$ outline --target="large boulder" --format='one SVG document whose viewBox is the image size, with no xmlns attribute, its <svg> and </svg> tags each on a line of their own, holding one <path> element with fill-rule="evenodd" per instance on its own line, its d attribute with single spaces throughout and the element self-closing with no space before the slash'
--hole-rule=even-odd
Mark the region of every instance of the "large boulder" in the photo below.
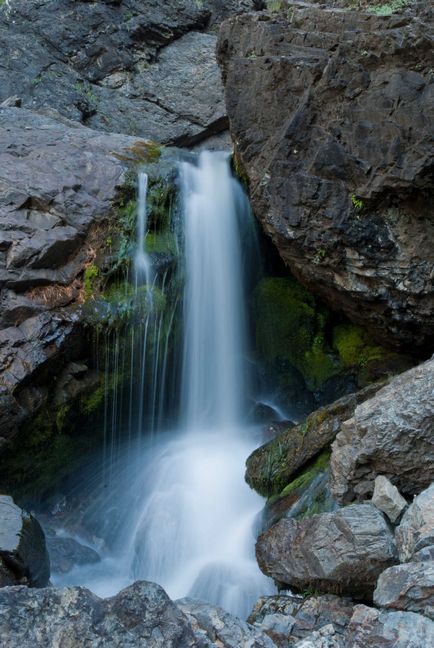
<svg viewBox="0 0 434 648">
<path fill-rule="evenodd" d="M 385 475 L 404 494 L 417 494 L 434 480 L 434 358 L 398 376 L 371 398 L 356 407 L 353 417 L 344 423 L 332 447 L 331 468 L 331 491 L 339 501 L 350 501 L 356 498 L 363 498 L 372 493 L 377 475 Z"/>
<path fill-rule="evenodd" d="M 381 611 L 362 605 L 357 605 L 347 630 L 346 641 L 348 647 L 355 648 L 426 648 L 434 644 L 434 622 L 426 617 L 412 612 L 390 611 Z"/>
<path fill-rule="evenodd" d="M 405 513 L 397 530 L 395 536 L 400 559 L 401 562 L 406 562 L 410 560 L 416 559 L 421 552 L 432 552 L 434 545 L 434 483 L 431 486 L 417 496 L 411 505 Z M 422 555 L 422 560 L 428 559 L 428 554 Z"/>
<path fill-rule="evenodd" d="M 72 2 L 68 0 L 15 0 L 6 8 L 0 8 L 0 54 L 2 62 L 0 73 L 0 104 L 11 96 L 18 97 L 21 105 L 32 110 L 55 111 L 68 118 L 96 129 L 151 138 L 161 142 L 191 144 L 227 129 L 222 85 L 215 55 L 216 35 L 200 33 L 207 27 L 212 11 L 217 19 L 223 13 L 218 11 L 217 2 L 192 2 L 188 0 L 174 0 L 169 4 L 154 0 L 131 0 L 127 2 Z M 228 11 L 238 10 L 234 1 Z"/>
<path fill-rule="evenodd" d="M 4 495 L 0 495 L 0 587 L 11 585 L 27 585 L 31 587 L 44 587 L 48 584 L 50 575 L 50 565 L 43 531 L 37 520 L 31 515 L 17 506 L 11 497 Z"/>
<path fill-rule="evenodd" d="M 320 591 L 345 594 L 358 598 L 371 597 L 380 572 L 399 561 L 393 534 L 383 514 L 371 504 L 350 505 L 333 513 L 323 513 L 297 521 L 293 519 L 282 519 L 268 531 L 259 536 L 256 546 L 256 553 L 259 565 L 262 571 L 279 583 L 303 591 L 312 587 Z"/>
<path fill-rule="evenodd" d="M 61 589 L 51 588 L 32 590 L 22 587 L 7 587 L 0 590 L 0 645 L 10 648 L 33 648 L 37 646 L 52 648 L 59 646 L 84 646 L 88 648 L 113 647 L 133 648 L 148 646 L 154 648 L 192 648 L 198 645 L 192 630 L 185 616 L 159 585 L 147 582 L 136 582 L 111 598 L 101 599 L 85 588 L 75 587 Z"/>
<path fill-rule="evenodd" d="M 374 602 L 377 606 L 422 613 L 434 619 L 434 560 L 425 562 L 413 562 L 390 567 L 380 575 L 374 594 Z"/>
<path fill-rule="evenodd" d="M 97 132 L 65 120 L 59 121 L 21 108 L 0 108 L 0 437 L 8 439 L 15 435 L 22 422 L 38 409 L 46 397 L 48 389 L 70 361 L 81 357 L 83 353 L 77 306 L 83 299 L 83 272 L 94 263 L 98 249 L 104 248 L 110 226 L 119 223 L 119 200 L 127 180 L 128 161 L 132 149 L 146 156 L 146 142 L 127 136 Z M 89 389 L 84 373 L 73 369 L 75 377 L 75 393 Z"/>
<path fill-rule="evenodd" d="M 262 495 L 267 496 L 278 494 L 289 482 L 291 477 L 297 470 L 331 443 L 341 428 L 342 422 L 351 417 L 358 404 L 374 395 L 379 388 L 379 385 L 372 385 L 358 392 L 343 397 L 330 405 L 323 407 L 309 415 L 305 421 L 295 426 L 291 426 L 279 434 L 272 440 L 255 450 L 247 459 L 245 479 L 249 485 Z"/>
<path fill-rule="evenodd" d="M 223 24 L 219 35 L 218 56 L 223 73 L 230 126 L 240 165 L 248 179 L 254 212 L 296 277 L 333 308 L 343 310 L 351 320 L 365 326 L 387 345 L 395 345 L 424 354 L 434 343 L 434 293 L 432 281 L 434 221 L 430 198 L 432 151 L 430 137 L 433 80 L 431 74 L 432 10 L 423 2 L 404 15 L 379 16 L 358 11 L 346 11 L 290 2 L 287 9 L 273 14 L 249 14 L 231 18 Z"/>
</svg>

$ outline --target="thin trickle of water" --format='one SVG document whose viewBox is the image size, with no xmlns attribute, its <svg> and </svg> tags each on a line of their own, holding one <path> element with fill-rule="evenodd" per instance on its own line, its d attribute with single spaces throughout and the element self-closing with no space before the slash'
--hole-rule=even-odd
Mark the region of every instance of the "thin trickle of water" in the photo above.
<svg viewBox="0 0 434 648">
<path fill-rule="evenodd" d="M 148 175 L 143 171 L 139 171 L 138 176 L 137 218 L 137 243 L 134 261 L 134 265 L 136 277 L 136 286 L 143 284 L 150 286 L 152 281 L 152 272 L 151 261 L 145 251 L 144 246 L 147 224 L 147 207 Z"/>
<path fill-rule="evenodd" d="M 207 600 L 245 618 L 258 597 L 272 591 L 271 583 L 259 572 L 254 553 L 254 522 L 262 504 L 261 499 L 244 482 L 244 463 L 255 444 L 256 432 L 246 424 L 247 383 L 246 360 L 247 341 L 242 253 L 253 233 L 247 200 L 241 188 L 231 175 L 226 154 L 203 152 L 196 165 L 187 162 L 181 165 L 184 256 L 183 332 L 181 386 L 172 396 L 172 409 L 179 412 L 179 421 L 173 432 L 163 434 L 161 423 L 168 381 L 168 343 L 176 316 L 178 299 L 164 321 L 155 308 L 131 334 L 141 344 L 130 344 L 136 355 L 130 359 L 139 368 L 131 371 L 131 394 L 129 398 L 129 420 L 145 438 L 151 429 L 157 432 L 152 445 L 115 464 L 112 481 L 115 487 L 107 490 L 95 518 L 105 518 L 98 524 L 107 526 L 107 514 L 111 515 L 112 527 L 106 539 L 112 548 L 110 554 L 100 565 L 70 574 L 66 581 L 85 584 L 99 594 L 110 595 L 132 580 L 147 579 L 161 584 L 173 599 L 188 595 Z M 138 225 L 137 261 L 146 224 Z M 165 282 L 163 278 L 158 285 L 164 294 Z M 138 375 L 139 385 L 133 384 Z"/>
</svg>

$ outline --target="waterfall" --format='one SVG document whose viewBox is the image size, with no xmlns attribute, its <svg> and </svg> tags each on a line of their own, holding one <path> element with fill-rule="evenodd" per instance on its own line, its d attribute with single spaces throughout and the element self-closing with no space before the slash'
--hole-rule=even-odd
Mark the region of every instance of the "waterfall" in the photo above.
<svg viewBox="0 0 434 648">
<path fill-rule="evenodd" d="M 171 432 L 157 430 L 152 443 L 120 464 L 112 480 L 114 486 L 105 495 L 105 503 L 100 504 L 100 526 L 107 527 L 107 516 L 112 516 L 111 528 L 106 537 L 112 549 L 101 565 L 86 569 L 78 568 L 65 581 L 87 585 L 99 594 L 109 595 L 133 580 L 146 579 L 160 583 L 172 598 L 191 596 L 217 604 L 245 618 L 259 596 L 274 591 L 269 581 L 261 573 L 255 560 L 255 519 L 262 506 L 262 500 L 244 482 L 244 463 L 255 445 L 255 430 L 246 422 L 247 382 L 246 359 L 247 341 L 243 268 L 244 252 L 254 234 L 247 200 L 239 184 L 231 175 L 228 156 L 222 153 L 202 152 L 197 164 L 183 162 L 180 169 L 182 192 L 182 236 L 184 243 L 184 302 L 181 388 L 172 395 L 178 399 L 179 422 Z M 138 241 L 135 259 L 136 268 L 146 268 L 141 240 L 145 232 L 146 210 L 139 209 Z M 153 375 L 151 392 L 160 389 L 159 378 Z M 146 326 L 141 335 L 150 335 Z M 140 412 L 145 403 L 137 403 Z M 143 414 L 138 421 L 144 424 Z"/>
<path fill-rule="evenodd" d="M 142 284 L 151 285 L 152 278 L 151 263 L 149 258 L 144 249 L 144 244 L 147 226 L 147 208 L 146 204 L 148 185 L 148 175 L 143 171 L 139 171 L 138 176 L 137 222 L 137 244 L 134 259 L 134 265 L 136 280 L 136 286 Z"/>
</svg>

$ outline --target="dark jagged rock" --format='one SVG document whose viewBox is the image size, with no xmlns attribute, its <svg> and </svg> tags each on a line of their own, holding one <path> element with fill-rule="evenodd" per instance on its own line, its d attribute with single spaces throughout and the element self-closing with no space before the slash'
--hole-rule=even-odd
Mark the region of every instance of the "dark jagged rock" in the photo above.
<svg viewBox="0 0 434 648">
<path fill-rule="evenodd" d="M 344 311 L 352 321 L 368 327 L 384 344 L 412 348 L 422 354 L 434 344 L 434 294 L 432 281 L 434 221 L 429 193 L 432 186 L 432 149 L 429 130 L 432 119 L 432 11 L 423 3 L 404 15 L 381 17 L 369 13 L 336 10 L 289 2 L 289 11 L 274 14 L 248 14 L 226 20 L 220 31 L 218 55 L 223 72 L 230 127 L 239 160 L 249 179 L 253 210 L 297 278 L 335 309 Z"/>
<path fill-rule="evenodd" d="M 0 588 L 0 605 L 2 612 L 0 619 L 0 644 L 12 648 L 33 648 L 38 645 L 50 648 L 60 645 L 72 645 L 97 648 L 103 645 L 107 648 L 147 646 L 154 648 L 192 648 L 198 645 L 187 619 L 159 585 L 147 582 L 136 582 L 111 598 L 101 599 L 85 588 L 75 587 L 62 589 L 50 588 L 35 590 L 19 587 Z"/>
<path fill-rule="evenodd" d="M 356 407 L 353 417 L 344 423 L 333 445 L 331 461 L 331 491 L 339 501 L 350 501 L 355 498 L 364 498 L 373 492 L 375 478 L 379 475 L 385 475 L 405 495 L 417 494 L 434 480 L 434 404 L 433 400 L 434 386 L 434 360 L 430 360 L 396 377 L 373 397 Z"/>
<path fill-rule="evenodd" d="M 384 571 L 379 577 L 374 594 L 374 602 L 379 607 L 389 608 L 422 613 L 433 618 L 434 614 L 434 560 L 424 562 L 413 562 L 391 567 Z"/>
<path fill-rule="evenodd" d="M 67 121 L 61 122 L 20 108 L 0 108 L 0 433 L 3 438 L 11 438 L 26 418 L 40 407 L 47 395 L 47 387 L 70 361 L 80 357 L 82 342 L 76 305 L 82 298 L 83 270 L 94 261 L 96 250 L 104 244 L 109 221 L 118 214 L 116 203 L 126 180 L 127 163 L 115 155 L 128 157 L 129 149 L 143 142 L 128 136 L 100 133 Z M 89 381 L 71 368 L 68 387 L 66 373 L 57 390 L 60 404 L 63 395 L 89 388 Z"/>
<path fill-rule="evenodd" d="M 383 514 L 371 504 L 361 504 L 348 506 L 333 513 L 324 513 L 297 521 L 290 519 L 282 519 L 267 532 L 259 536 L 256 546 L 256 553 L 259 565 L 262 571 L 279 583 L 302 590 L 312 587 L 325 592 L 347 594 L 357 598 L 371 597 L 380 572 L 399 561 L 393 534 Z"/>
<path fill-rule="evenodd" d="M 126 2 L 74 2 L 70 0 L 16 0 L 7 8 L 0 8 L 0 54 L 2 62 L 0 73 L 0 102 L 18 94 L 22 107 L 53 113 L 53 110 L 70 119 L 104 131 L 121 132 L 154 139 L 163 143 L 191 144 L 227 129 L 222 85 L 214 53 L 216 41 L 216 35 L 199 33 L 207 27 L 215 3 L 202 3 L 185 0 L 173 0 L 170 4 L 154 0 L 130 0 Z"/>
<path fill-rule="evenodd" d="M 372 385 L 356 393 L 345 396 L 328 406 L 322 408 L 311 414 L 304 422 L 281 433 L 274 439 L 254 451 L 247 460 L 246 479 L 247 483 L 259 493 L 266 496 L 278 494 L 288 483 L 292 475 L 309 460 L 330 444 L 340 429 L 342 422 L 351 417 L 357 405 L 375 394 L 380 386 Z"/>
<path fill-rule="evenodd" d="M 48 583 L 50 575 L 50 565 L 43 531 L 37 520 L 31 515 L 17 506 L 11 497 L 4 495 L 0 495 L 0 587 L 11 585 L 27 585 L 31 587 L 45 587 Z"/>
<path fill-rule="evenodd" d="M 426 617 L 412 612 L 390 611 L 381 611 L 362 605 L 357 605 L 349 625 L 346 637 L 347 646 L 353 648 L 407 648 L 411 647 L 418 648 L 424 648 L 434 644 L 434 622 Z"/>
</svg>

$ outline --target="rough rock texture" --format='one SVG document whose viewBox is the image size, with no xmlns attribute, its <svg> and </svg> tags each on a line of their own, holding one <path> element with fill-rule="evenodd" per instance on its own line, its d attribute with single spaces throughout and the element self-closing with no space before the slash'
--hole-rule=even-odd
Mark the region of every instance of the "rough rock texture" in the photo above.
<svg viewBox="0 0 434 648">
<path fill-rule="evenodd" d="M 409 508 L 405 513 L 397 530 L 395 536 L 400 559 L 401 562 L 406 562 L 413 559 L 413 557 L 423 551 L 431 551 L 434 544 L 434 483 L 431 486 L 417 496 Z M 427 560 L 427 555 L 421 558 Z"/>
<path fill-rule="evenodd" d="M 330 405 L 317 410 L 308 417 L 306 421 L 279 434 L 272 440 L 254 451 L 247 460 L 245 478 L 248 484 L 259 493 L 265 496 L 277 494 L 287 485 L 294 472 L 331 443 L 340 429 L 342 422 L 351 417 L 357 405 L 375 394 L 380 386 L 372 385 L 356 393 L 345 396 Z"/>
<path fill-rule="evenodd" d="M 394 537 L 383 514 L 371 504 L 361 504 L 346 507 L 333 513 L 325 513 L 300 520 L 286 519 L 281 520 L 268 531 L 259 537 L 256 546 L 256 554 L 261 570 L 276 581 L 301 590 L 311 587 L 327 592 L 347 594 L 360 598 L 371 596 L 378 576 L 383 570 L 397 562 L 398 558 Z"/>
<path fill-rule="evenodd" d="M 426 648 L 434 644 L 434 622 L 422 615 L 411 612 L 403 612 L 399 611 L 393 612 L 376 610 L 363 605 L 357 605 L 349 625 L 346 638 L 348 647 L 355 648 Z"/>
<path fill-rule="evenodd" d="M 430 130 L 433 116 L 432 41 L 432 15 L 424 2 L 412 12 L 388 17 L 291 3 L 289 11 L 274 15 L 248 14 L 225 21 L 219 35 L 218 56 L 223 71 L 230 128 L 241 163 L 249 179 L 253 210 L 297 278 L 333 307 L 344 311 L 353 321 L 367 326 L 382 342 L 425 352 L 428 346 L 433 346 L 434 291 L 432 282 L 434 221 L 431 199 L 433 151 Z"/>
<path fill-rule="evenodd" d="M 377 606 L 422 613 L 433 618 L 434 614 L 434 560 L 425 562 L 413 562 L 391 567 L 386 570 L 380 575 L 374 594 L 374 602 Z"/>
<path fill-rule="evenodd" d="M 292 646 L 297 640 L 309 637 L 313 632 L 332 624 L 335 634 L 343 638 L 344 633 L 352 614 L 353 606 L 350 600 L 331 595 L 309 597 L 305 599 L 288 595 L 277 595 L 259 598 L 247 621 L 253 624 L 270 636 L 279 648 L 286 648 Z"/>
<path fill-rule="evenodd" d="M 398 490 L 387 478 L 382 475 L 376 477 L 374 484 L 374 490 L 372 500 L 373 504 L 386 515 L 392 523 L 396 522 L 402 513 L 407 507 L 407 502 L 400 494 Z"/>
<path fill-rule="evenodd" d="M 137 582 L 111 598 L 102 600 L 85 588 L 75 587 L 61 589 L 49 588 L 38 590 L 31 590 L 21 587 L 4 588 L 0 590 L 0 645 L 10 648 L 32 648 L 39 646 L 54 648 L 61 646 L 85 646 L 89 648 L 136 648 L 140 646 L 152 648 L 190 648 L 198 645 L 187 619 L 159 585 L 147 582 Z"/>
<path fill-rule="evenodd" d="M 331 470 L 331 491 L 339 501 L 350 501 L 356 497 L 362 498 L 372 493 L 375 479 L 379 474 L 386 476 L 403 494 L 415 494 L 428 486 L 434 479 L 434 358 L 398 376 L 382 389 L 371 399 L 357 406 L 352 418 L 344 423 L 332 447 Z"/>
<path fill-rule="evenodd" d="M 109 3 L 100 0 L 93 2 L 66 0 L 14 0 L 8 8 L 0 8 L 0 102 L 17 95 L 21 105 L 32 110 L 53 111 L 94 128 L 114 132 L 122 132 L 172 143 L 192 144 L 227 128 L 221 80 L 215 57 L 216 35 L 200 33 L 208 24 L 211 15 L 223 17 L 216 1 L 203 3 L 180 0 L 165 3 L 158 0 L 132 0 Z M 236 1 L 225 12 L 238 10 Z"/>
<path fill-rule="evenodd" d="M 345 648 L 345 640 L 341 637 L 336 636 L 334 627 L 330 624 L 321 628 L 320 630 L 314 632 L 308 637 L 294 644 L 294 648 Z"/>
<path fill-rule="evenodd" d="M 269 637 L 256 628 L 242 620 L 230 614 L 221 608 L 193 599 L 185 598 L 175 602 L 187 618 L 193 629 L 199 645 L 205 647 L 218 646 L 222 648 L 274 648 L 275 644 Z"/>
<path fill-rule="evenodd" d="M 24 584 L 33 587 L 45 587 L 48 583 L 50 575 L 50 565 L 43 532 L 37 520 L 31 515 L 17 506 L 11 497 L 4 495 L 0 495 L 0 587 L 8 585 Z"/>
<path fill-rule="evenodd" d="M 93 261 L 101 237 L 105 240 L 104 231 L 110 218 L 116 215 L 115 204 L 125 180 L 126 164 L 114 155 L 123 154 L 138 142 L 137 138 L 97 132 L 70 122 L 60 122 L 20 108 L 0 108 L 0 437 L 7 438 L 13 436 L 24 419 L 38 408 L 46 396 L 44 383 L 52 381 L 70 361 L 80 356 L 80 341 L 77 336 L 79 320 L 74 305 L 80 297 L 81 279 L 84 268 Z M 70 367 L 67 374 L 74 373 L 75 391 L 89 388 L 89 383 L 82 378 L 85 373 Z"/>
</svg>

